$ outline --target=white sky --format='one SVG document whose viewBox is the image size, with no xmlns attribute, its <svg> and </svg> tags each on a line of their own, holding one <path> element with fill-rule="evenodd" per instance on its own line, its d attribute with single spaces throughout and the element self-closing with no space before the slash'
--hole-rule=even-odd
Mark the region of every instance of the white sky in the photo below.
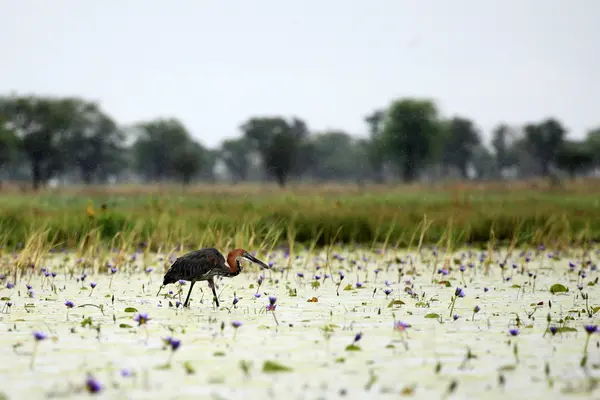
<svg viewBox="0 0 600 400">
<path fill-rule="evenodd" d="M 303 117 L 313 131 L 334 128 L 362 135 L 367 131 L 362 118 L 376 107 L 386 106 L 396 96 L 424 96 L 436 99 L 444 115 L 461 114 L 474 119 L 486 136 L 499 121 L 518 124 L 556 115 L 572 132 L 572 137 L 582 137 L 589 128 L 600 125 L 600 0 L 531 0 L 313 0 L 293 1 L 271 0 L 102 0 L 0 0 L 0 93 L 76 95 L 99 101 L 105 110 L 122 124 L 158 117 L 178 117 L 203 144 L 214 148 L 225 138 L 239 135 L 238 127 L 248 116 L 274 114 Z"/>
</svg>

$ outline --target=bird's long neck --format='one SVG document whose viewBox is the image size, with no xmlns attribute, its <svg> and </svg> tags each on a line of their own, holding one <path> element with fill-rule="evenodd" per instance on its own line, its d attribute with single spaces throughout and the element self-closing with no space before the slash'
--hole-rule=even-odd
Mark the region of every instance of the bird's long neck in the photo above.
<svg viewBox="0 0 600 400">
<path fill-rule="evenodd" d="M 232 276 L 238 275 L 241 271 L 241 265 L 237 259 L 238 258 L 234 255 L 229 255 L 227 259 L 227 265 L 229 270 L 229 274 Z"/>
</svg>

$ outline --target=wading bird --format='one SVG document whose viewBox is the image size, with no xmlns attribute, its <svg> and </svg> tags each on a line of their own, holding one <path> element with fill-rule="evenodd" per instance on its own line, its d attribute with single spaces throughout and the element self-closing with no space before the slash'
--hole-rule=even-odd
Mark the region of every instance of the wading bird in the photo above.
<svg viewBox="0 0 600 400">
<path fill-rule="evenodd" d="M 215 288 L 214 277 L 218 276 L 233 277 L 238 275 L 242 270 L 241 260 L 246 260 L 257 264 L 262 268 L 268 269 L 269 266 L 256 258 L 243 249 L 235 249 L 228 254 L 226 259 L 216 248 L 206 248 L 199 250 L 190 252 L 176 259 L 164 276 L 163 283 L 159 291 L 167 284 L 175 283 L 181 280 L 192 282 L 185 301 L 182 307 L 189 307 L 189 300 L 195 282 L 200 281 L 207 281 L 210 288 L 211 288 L 216 306 L 219 307 L 219 303 Z"/>
</svg>

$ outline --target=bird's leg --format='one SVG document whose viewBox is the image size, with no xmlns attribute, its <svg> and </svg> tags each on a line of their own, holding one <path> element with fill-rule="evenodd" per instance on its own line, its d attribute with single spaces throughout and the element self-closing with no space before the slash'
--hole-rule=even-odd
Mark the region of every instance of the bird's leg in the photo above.
<svg viewBox="0 0 600 400">
<path fill-rule="evenodd" d="M 214 297 L 214 301 L 216 304 L 217 308 L 219 307 L 219 303 L 218 298 L 216 291 L 214 280 L 214 278 L 210 278 L 212 279 L 208 280 L 208 284 L 212 291 Z"/>
<path fill-rule="evenodd" d="M 183 305 L 184 309 L 186 307 L 189 307 L 189 301 L 192 290 L 195 283 L 195 281 L 191 281 L 190 288 L 187 295 L 186 299 Z"/>
</svg>

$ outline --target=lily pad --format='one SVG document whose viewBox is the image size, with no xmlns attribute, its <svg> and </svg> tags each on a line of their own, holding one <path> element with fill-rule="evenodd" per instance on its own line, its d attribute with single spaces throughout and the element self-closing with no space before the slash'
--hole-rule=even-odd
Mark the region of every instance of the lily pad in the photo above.
<svg viewBox="0 0 600 400">
<path fill-rule="evenodd" d="M 290 372 L 294 370 L 291 368 L 276 362 L 272 361 L 265 361 L 263 365 L 263 367 L 262 371 L 265 373 L 273 373 L 286 372 Z"/>
</svg>

